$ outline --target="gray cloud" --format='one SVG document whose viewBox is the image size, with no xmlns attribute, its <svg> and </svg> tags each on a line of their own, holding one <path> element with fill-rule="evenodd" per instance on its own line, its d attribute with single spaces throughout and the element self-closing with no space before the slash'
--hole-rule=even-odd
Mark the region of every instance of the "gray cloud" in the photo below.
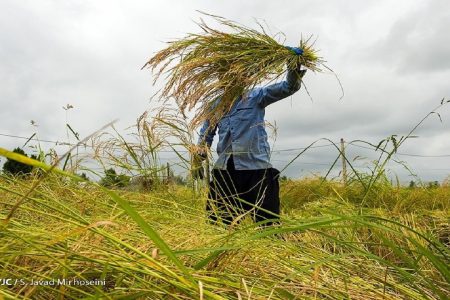
<svg viewBox="0 0 450 300">
<path fill-rule="evenodd" d="M 386 61 L 392 63 L 396 70 L 403 75 L 411 73 L 418 73 L 424 75 L 431 72 L 437 72 L 448 71 L 450 68 L 450 61 L 449 57 L 450 49 L 450 36 L 447 29 L 450 28 L 450 9 L 448 5 L 448 1 L 442 0 L 432 0 L 416 4 L 412 13 L 404 15 L 396 21 L 385 38 L 373 45 L 370 54 L 374 57 L 378 57 L 377 61 Z"/>
</svg>

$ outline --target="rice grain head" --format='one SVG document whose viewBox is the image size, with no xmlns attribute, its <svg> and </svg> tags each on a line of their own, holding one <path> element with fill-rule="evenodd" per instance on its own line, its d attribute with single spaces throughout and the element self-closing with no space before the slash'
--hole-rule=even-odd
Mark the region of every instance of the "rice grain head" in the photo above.
<svg viewBox="0 0 450 300">
<path fill-rule="evenodd" d="M 196 113 L 190 125 L 196 127 L 208 119 L 211 127 L 215 125 L 225 113 L 229 111 L 236 100 L 257 85 L 269 81 L 274 81 L 283 75 L 286 66 L 290 69 L 297 69 L 298 64 L 315 72 L 320 72 L 324 62 L 313 48 L 314 43 L 310 42 L 311 38 L 301 39 L 298 47 L 303 50 L 303 55 L 298 55 L 278 42 L 264 31 L 264 27 L 260 25 L 262 32 L 241 25 L 218 16 L 208 15 L 218 22 L 220 26 L 225 28 L 227 32 L 218 30 L 208 26 L 202 19 L 198 24 L 203 33 L 189 34 L 181 39 L 169 42 L 166 48 L 158 52 L 145 64 L 143 68 L 148 67 L 155 75 L 154 84 L 164 74 L 168 79 L 158 96 L 164 101 L 175 99 L 182 113 L 196 108 Z"/>
</svg>

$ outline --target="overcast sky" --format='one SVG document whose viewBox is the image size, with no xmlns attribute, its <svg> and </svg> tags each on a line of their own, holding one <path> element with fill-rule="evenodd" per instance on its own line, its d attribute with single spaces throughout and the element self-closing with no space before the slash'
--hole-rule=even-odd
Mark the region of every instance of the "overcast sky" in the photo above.
<svg viewBox="0 0 450 300">
<path fill-rule="evenodd" d="M 287 45 L 297 45 L 301 35 L 317 37 L 316 48 L 339 77 L 345 91 L 345 97 L 339 101 L 340 87 L 333 74 L 307 72 L 304 81 L 312 97 L 312 102 L 303 87 L 296 95 L 267 107 L 267 121 L 276 123 L 278 131 L 274 149 L 292 149 L 304 147 L 323 137 L 336 142 L 343 137 L 346 141 L 363 140 L 376 144 L 382 139 L 393 134 L 404 135 L 445 98 L 450 100 L 450 5 L 448 0 L 366 1 L 293 1 L 232 0 L 222 1 L 50 1 L 0 0 L 0 133 L 27 137 L 37 131 L 41 139 L 66 141 L 66 113 L 62 107 L 69 103 L 75 107 L 67 113 L 69 124 L 84 137 L 116 118 L 121 120 L 115 125 L 122 133 L 144 111 L 156 107 L 159 103 L 148 100 L 157 89 L 151 85 L 152 77 L 149 71 L 140 69 L 150 56 L 165 46 L 164 42 L 182 37 L 189 32 L 200 32 L 194 22 L 201 17 L 197 10 L 219 15 L 255 28 L 255 18 L 266 22 L 274 33 L 285 32 Z M 431 115 L 415 133 L 418 137 L 407 141 L 399 150 L 398 159 L 404 161 L 424 180 L 443 180 L 450 172 L 450 104 L 439 110 L 442 121 Z M 287 176 L 297 177 L 323 171 L 332 163 L 338 154 L 333 147 L 314 148 L 301 156 L 284 171 Z M 301 150 L 274 152 L 273 163 L 280 169 Z M 369 159 L 375 158 L 376 153 L 363 148 L 347 146 L 350 158 L 360 155 Z M 0 135 L 0 146 L 11 149 L 22 145 L 24 141 Z M 391 163 L 389 167 L 405 181 L 409 180 L 405 171 Z M 367 164 L 367 160 L 354 162 L 359 166 Z M 32 119 L 39 127 L 30 125 Z M 324 140 L 317 145 L 328 144 Z M 59 152 L 65 147 L 57 146 Z"/>
</svg>

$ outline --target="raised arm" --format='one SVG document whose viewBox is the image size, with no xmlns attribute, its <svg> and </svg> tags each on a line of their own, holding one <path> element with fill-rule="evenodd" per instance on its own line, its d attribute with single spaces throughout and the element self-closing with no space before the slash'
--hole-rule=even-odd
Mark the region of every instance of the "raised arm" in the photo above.
<svg viewBox="0 0 450 300">
<path fill-rule="evenodd" d="M 263 107 L 265 107 L 273 103 L 289 96 L 293 94 L 300 89 L 301 83 L 302 78 L 306 71 L 307 70 L 301 70 L 299 65 L 296 69 L 289 69 L 285 80 L 281 82 L 270 85 L 266 87 L 261 88 L 258 92 L 257 99 L 258 97 L 258 104 Z"/>
</svg>

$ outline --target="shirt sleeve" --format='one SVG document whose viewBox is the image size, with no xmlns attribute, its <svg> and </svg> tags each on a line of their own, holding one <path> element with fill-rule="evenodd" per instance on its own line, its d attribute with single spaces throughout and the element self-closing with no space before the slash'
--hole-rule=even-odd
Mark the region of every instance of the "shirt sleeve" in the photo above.
<svg viewBox="0 0 450 300">
<path fill-rule="evenodd" d="M 205 144 L 209 147 L 211 147 L 217 128 L 217 125 L 212 128 L 211 129 L 209 120 L 205 120 L 200 130 L 198 142 L 198 145 L 202 145 Z"/>
<path fill-rule="evenodd" d="M 299 69 L 289 69 L 285 80 L 281 82 L 270 85 L 266 87 L 261 88 L 259 92 L 257 97 L 257 101 L 260 106 L 265 107 L 271 104 L 289 96 L 293 94 L 300 89 L 302 76 Z"/>
</svg>

